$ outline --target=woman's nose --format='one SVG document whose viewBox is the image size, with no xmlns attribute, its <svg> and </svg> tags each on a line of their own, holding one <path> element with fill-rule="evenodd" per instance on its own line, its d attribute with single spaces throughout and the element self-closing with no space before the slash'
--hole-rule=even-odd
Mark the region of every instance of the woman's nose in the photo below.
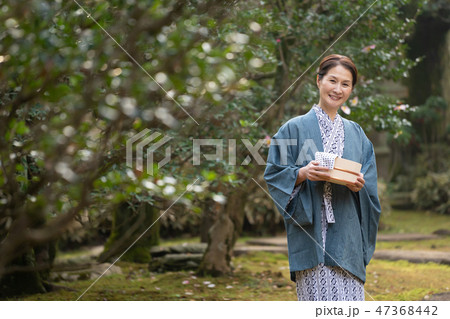
<svg viewBox="0 0 450 319">
<path fill-rule="evenodd" d="M 339 93 L 343 90 L 342 89 L 341 83 L 340 85 L 339 83 L 334 86 L 334 91 L 338 93 Z"/>
</svg>

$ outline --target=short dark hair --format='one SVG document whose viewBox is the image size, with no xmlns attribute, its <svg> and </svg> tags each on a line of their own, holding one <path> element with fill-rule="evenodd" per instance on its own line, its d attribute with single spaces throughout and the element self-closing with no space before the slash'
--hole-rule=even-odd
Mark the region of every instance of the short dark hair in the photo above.
<svg viewBox="0 0 450 319">
<path fill-rule="evenodd" d="M 319 69 L 318 73 L 320 81 L 323 77 L 323 76 L 327 74 L 330 69 L 338 65 L 342 65 L 345 68 L 351 72 L 353 80 L 352 81 L 352 89 L 356 85 L 357 81 L 358 73 L 357 69 L 353 61 L 348 57 L 343 55 L 334 54 L 324 57 L 320 63 Z"/>
</svg>

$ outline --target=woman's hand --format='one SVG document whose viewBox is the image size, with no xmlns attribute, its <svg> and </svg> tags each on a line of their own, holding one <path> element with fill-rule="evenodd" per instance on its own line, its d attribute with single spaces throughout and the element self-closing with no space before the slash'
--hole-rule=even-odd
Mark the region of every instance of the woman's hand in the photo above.
<svg viewBox="0 0 450 319">
<path fill-rule="evenodd" d="M 365 181 L 361 172 L 359 177 L 357 177 L 357 182 L 356 180 L 355 184 L 346 184 L 347 187 L 354 192 L 359 192 L 363 187 L 365 183 Z"/>
<path fill-rule="evenodd" d="M 311 181 L 327 181 L 330 177 L 329 173 L 329 169 L 326 167 L 319 166 L 319 162 L 317 161 L 311 161 L 308 165 L 301 168 L 298 173 L 296 184 L 297 185 L 307 179 Z"/>
</svg>

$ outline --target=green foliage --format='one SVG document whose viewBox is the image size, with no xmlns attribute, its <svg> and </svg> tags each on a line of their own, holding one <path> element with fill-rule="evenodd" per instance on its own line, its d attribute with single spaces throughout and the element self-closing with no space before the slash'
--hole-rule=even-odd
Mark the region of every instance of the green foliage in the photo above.
<svg viewBox="0 0 450 319">
<path fill-rule="evenodd" d="M 440 96 L 430 96 L 423 105 L 418 106 L 412 115 L 413 127 L 415 131 L 415 135 L 417 142 L 425 144 L 437 143 L 448 138 L 445 125 L 446 113 L 448 106 L 444 98 Z"/>
<path fill-rule="evenodd" d="M 444 174 L 450 167 L 448 159 L 450 155 L 450 149 L 448 142 L 450 139 L 450 135 L 446 125 L 446 113 L 448 109 L 448 105 L 442 97 L 436 96 L 430 96 L 423 105 L 415 106 L 413 112 L 405 114 L 411 121 L 412 125 L 402 132 L 409 138 L 400 137 L 392 144 L 397 148 L 402 160 L 401 166 L 393 184 L 394 191 L 411 192 L 414 188 L 417 194 L 422 187 L 420 184 L 426 181 L 430 182 L 435 179 L 434 175 Z M 419 201 L 417 195 L 415 203 L 419 205 L 418 207 L 427 208 L 438 207 L 434 204 L 430 204 L 430 200 L 424 200 L 430 196 L 421 198 L 426 202 Z M 432 185 L 436 194 L 440 192 L 436 187 L 436 185 Z"/>
<path fill-rule="evenodd" d="M 242 139 L 246 139 L 253 145 L 273 133 L 281 123 L 317 102 L 314 72 L 306 73 L 266 115 L 266 110 L 305 70 L 317 68 L 317 59 L 372 2 L 367 0 L 314 2 L 274 1 L 195 1 L 191 2 L 165 1 L 84 1 L 82 10 L 74 1 L 18 1 L 5 0 L 0 11 L 1 37 L 0 74 L 0 161 L 2 172 L 0 179 L 0 253 L 32 245 L 37 235 L 43 241 L 60 237 L 74 220 L 86 216 L 83 227 L 95 232 L 98 225 L 111 220 L 111 207 L 132 197 L 159 208 L 167 208 L 173 203 L 193 212 L 190 216 L 195 222 L 202 199 L 210 198 L 221 204 L 231 191 L 250 182 L 250 177 L 261 175 L 263 166 L 255 163 Z M 408 1 L 379 1 L 334 46 L 332 50 L 352 57 L 360 70 L 361 80 L 354 93 L 360 99 L 350 115 L 366 129 L 398 131 L 406 124 L 393 109 L 395 102 L 378 94 L 377 84 L 387 79 L 400 80 L 415 62 L 406 58 L 404 40 L 415 21 L 401 11 Z M 171 138 L 171 161 L 151 175 L 126 166 L 126 141 L 145 127 Z M 192 163 L 192 140 L 197 138 L 223 139 L 226 151 L 231 139 L 236 141 L 236 166 L 225 156 L 214 161 L 203 159 L 198 167 Z M 0 273 L 10 258 L 7 253 L 0 261 Z M 165 148 L 159 148 L 154 154 L 156 159 L 163 158 Z M 10 234 L 16 225 L 28 229 Z M 268 151 L 266 145 L 257 150 L 262 156 Z"/>
<path fill-rule="evenodd" d="M 373 4 L 369 1 L 329 1 L 311 6 L 305 4 L 294 5 L 292 1 L 271 7 L 271 18 L 262 27 L 261 37 L 265 35 L 275 41 L 275 52 L 280 51 L 279 55 L 275 54 L 275 58 L 279 60 L 278 65 L 288 69 L 282 75 L 287 79 L 286 88 L 279 82 L 274 87 L 274 99 L 298 78 L 296 85 L 288 93 L 290 101 L 286 101 L 286 107 L 280 101 L 273 108 L 285 107 L 287 116 L 297 115 L 301 109 L 308 109 L 318 98 L 314 71 L 318 63 L 317 59 L 333 41 L 339 39 L 328 53 L 339 53 L 352 57 L 358 67 L 360 78 L 353 94 L 359 99 L 352 106 L 349 102 L 351 113 L 347 117 L 360 123 L 367 132 L 373 129 L 390 131 L 394 133 L 400 131 L 407 122 L 401 118 L 399 112 L 393 110 L 397 103 L 395 99 L 377 93 L 379 84 L 388 79 L 398 81 L 408 76 L 408 70 L 418 62 L 405 59 L 406 45 L 404 39 L 407 34 L 412 31 L 414 20 L 403 12 L 408 1 L 395 2 L 378 2 L 344 35 L 344 31 L 349 27 L 350 21 L 356 20 L 362 11 Z M 311 68 L 313 69 L 300 78 L 298 76 Z M 277 19 L 278 23 L 269 24 Z"/>
<path fill-rule="evenodd" d="M 417 207 L 425 209 L 430 209 L 442 214 L 450 214 L 450 169 L 447 172 L 437 173 L 430 172 L 425 176 L 417 179 L 417 180 L 413 194 L 413 200 Z"/>
<path fill-rule="evenodd" d="M 429 145 L 421 144 L 422 148 L 420 153 L 416 153 L 411 161 L 406 161 L 402 163 L 402 172 L 396 177 L 394 181 L 390 186 L 391 191 L 400 192 L 412 192 L 416 186 L 418 179 L 424 178 L 430 174 L 441 174 L 450 169 L 450 164 L 448 160 L 450 156 L 450 146 L 446 143 L 441 142 Z M 404 152 L 412 157 L 409 153 Z"/>
</svg>

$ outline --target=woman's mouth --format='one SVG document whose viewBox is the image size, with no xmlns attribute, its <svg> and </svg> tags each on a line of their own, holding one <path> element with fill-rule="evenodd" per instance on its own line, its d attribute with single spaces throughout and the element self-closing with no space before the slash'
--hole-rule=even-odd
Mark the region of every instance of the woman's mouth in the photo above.
<svg viewBox="0 0 450 319">
<path fill-rule="evenodd" d="M 329 95 L 330 99 L 335 100 L 333 101 L 337 101 L 341 99 L 341 97 L 333 96 L 334 95 Z"/>
</svg>

